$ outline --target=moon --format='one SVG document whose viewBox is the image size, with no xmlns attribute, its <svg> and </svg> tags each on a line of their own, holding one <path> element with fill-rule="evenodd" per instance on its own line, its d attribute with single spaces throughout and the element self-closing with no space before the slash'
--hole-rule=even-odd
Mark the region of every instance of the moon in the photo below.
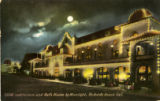
<svg viewBox="0 0 160 101">
<path fill-rule="evenodd" d="M 72 22 L 73 20 L 73 16 L 68 16 L 67 19 L 68 22 Z"/>
</svg>

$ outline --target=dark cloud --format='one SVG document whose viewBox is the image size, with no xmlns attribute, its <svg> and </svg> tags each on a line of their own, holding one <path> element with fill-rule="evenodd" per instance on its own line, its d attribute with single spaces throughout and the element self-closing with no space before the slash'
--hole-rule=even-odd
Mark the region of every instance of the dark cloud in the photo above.
<svg viewBox="0 0 160 101">
<path fill-rule="evenodd" d="M 153 12 L 154 16 L 158 19 L 160 18 L 160 0 L 3 0 L 2 5 L 1 3 L 2 19 L 2 61 L 6 58 L 11 58 L 17 60 L 22 60 L 25 53 L 32 52 L 37 52 L 41 49 L 47 44 L 51 44 L 55 45 L 61 38 L 64 32 L 67 31 L 74 35 L 78 36 L 82 36 L 101 29 L 119 24 L 127 22 L 129 16 L 135 9 L 142 8 L 146 8 Z M 75 21 L 69 24 L 66 19 L 70 15 L 74 16 Z"/>
</svg>

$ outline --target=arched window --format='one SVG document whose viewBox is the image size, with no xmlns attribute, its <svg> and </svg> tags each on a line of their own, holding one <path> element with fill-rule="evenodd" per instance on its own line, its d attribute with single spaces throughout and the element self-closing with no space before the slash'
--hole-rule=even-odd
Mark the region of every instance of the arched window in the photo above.
<svg viewBox="0 0 160 101">
<path fill-rule="evenodd" d="M 136 47 L 136 55 L 144 55 L 145 53 L 144 48 L 142 46 L 138 45 Z"/>
</svg>

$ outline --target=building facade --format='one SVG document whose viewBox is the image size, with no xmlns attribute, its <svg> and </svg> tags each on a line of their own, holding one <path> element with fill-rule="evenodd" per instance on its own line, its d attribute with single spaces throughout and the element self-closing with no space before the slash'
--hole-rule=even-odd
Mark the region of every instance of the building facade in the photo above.
<svg viewBox="0 0 160 101">
<path fill-rule="evenodd" d="M 71 36 L 67 31 L 64 35 L 63 38 L 56 46 L 48 45 L 40 53 L 42 58 L 37 58 L 30 60 L 31 70 L 33 75 L 39 77 L 62 77 L 66 80 L 70 80 L 71 81 L 80 83 L 84 81 L 84 82 L 88 82 L 91 84 L 99 84 L 104 83 L 107 85 L 112 85 L 112 86 L 120 84 L 133 84 L 138 86 L 136 87 L 143 87 L 141 86 L 160 88 L 160 22 L 156 20 L 148 10 L 143 8 L 144 9 L 139 9 L 133 12 L 129 17 L 126 23 L 115 26 L 93 33 L 78 38 L 75 36 Z"/>
</svg>

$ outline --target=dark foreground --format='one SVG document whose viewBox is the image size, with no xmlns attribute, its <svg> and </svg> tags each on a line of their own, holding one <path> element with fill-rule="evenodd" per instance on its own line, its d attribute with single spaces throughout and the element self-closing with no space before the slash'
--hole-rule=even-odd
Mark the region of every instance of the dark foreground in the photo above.
<svg viewBox="0 0 160 101">
<path fill-rule="evenodd" d="M 125 93 L 125 95 L 122 91 L 114 90 L 109 90 L 101 88 L 85 87 L 80 85 L 64 84 L 53 82 L 48 82 L 39 80 L 35 78 L 28 77 L 20 75 L 6 74 L 2 74 L 2 97 L 2 101 L 85 101 L 83 100 L 90 101 L 158 101 L 158 99 L 156 98 L 146 97 L 136 96 L 130 95 Z"/>
</svg>

